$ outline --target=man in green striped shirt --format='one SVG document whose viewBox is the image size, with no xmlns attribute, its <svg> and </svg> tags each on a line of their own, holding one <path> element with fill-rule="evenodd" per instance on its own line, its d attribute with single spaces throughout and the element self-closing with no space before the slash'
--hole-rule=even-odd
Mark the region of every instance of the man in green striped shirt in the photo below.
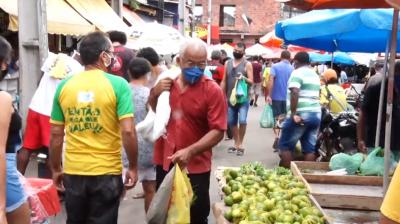
<svg viewBox="0 0 400 224">
<path fill-rule="evenodd" d="M 315 146 L 318 132 L 321 120 L 321 108 L 319 100 L 320 86 L 320 78 L 310 66 L 310 61 L 308 53 L 304 52 L 300 52 L 295 55 L 294 60 L 296 70 L 292 74 L 288 82 L 288 98 L 287 103 L 289 114 L 282 126 L 282 131 L 279 143 L 280 154 L 281 160 L 280 165 L 289 168 L 297 142 L 300 140 L 305 161 L 314 161 L 316 158 L 316 150 Z"/>
</svg>

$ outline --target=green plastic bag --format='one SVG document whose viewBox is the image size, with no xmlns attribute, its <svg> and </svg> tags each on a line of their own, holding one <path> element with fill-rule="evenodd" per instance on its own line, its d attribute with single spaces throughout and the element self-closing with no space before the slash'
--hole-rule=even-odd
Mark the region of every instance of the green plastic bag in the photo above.
<svg viewBox="0 0 400 224">
<path fill-rule="evenodd" d="M 237 84 L 236 89 L 236 91 L 237 103 L 242 104 L 240 103 L 244 103 L 248 101 L 248 87 L 246 81 L 242 79 L 240 79 Z"/>
<path fill-rule="evenodd" d="M 273 116 L 272 107 L 268 104 L 266 105 L 265 106 L 261 116 L 260 123 L 260 127 L 263 128 L 273 128 L 274 126 L 275 121 Z"/>
<path fill-rule="evenodd" d="M 362 163 L 360 168 L 361 174 L 361 175 L 370 176 L 383 176 L 384 174 L 384 149 L 378 147 L 369 153 L 367 159 Z M 397 164 L 395 160 L 394 159 L 393 155 L 391 152 L 390 161 L 390 166 L 392 171 L 393 171 Z M 394 172 L 389 172 L 392 173 Z"/>
<path fill-rule="evenodd" d="M 347 173 L 350 175 L 354 175 L 358 170 L 363 162 L 364 156 L 362 153 L 357 153 L 353 155 L 349 155 L 344 153 L 340 153 L 333 156 L 332 157 L 330 161 L 329 166 L 331 170 L 336 170 L 345 168 Z"/>
</svg>

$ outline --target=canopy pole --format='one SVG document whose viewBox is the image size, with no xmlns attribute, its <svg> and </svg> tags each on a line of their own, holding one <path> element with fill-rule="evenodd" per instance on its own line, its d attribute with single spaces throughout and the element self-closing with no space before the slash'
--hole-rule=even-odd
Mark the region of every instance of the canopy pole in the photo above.
<svg viewBox="0 0 400 224">
<path fill-rule="evenodd" d="M 334 59 L 334 52 L 332 52 L 331 61 L 331 69 L 333 69 Z"/>
<path fill-rule="evenodd" d="M 394 77 L 395 67 L 395 63 L 397 48 L 397 37 L 399 13 L 399 9 L 394 9 L 393 18 L 392 32 L 391 45 L 391 49 L 389 65 L 388 87 L 387 100 L 386 118 L 385 141 L 385 150 L 384 159 L 385 163 L 384 170 L 384 183 L 383 187 L 384 193 L 385 195 L 389 185 L 390 157 L 391 159 L 391 131 L 392 123 L 393 101 Z"/>
<path fill-rule="evenodd" d="M 384 93 L 386 82 L 386 78 L 388 74 L 388 68 L 389 52 L 391 41 L 391 34 L 387 34 L 389 35 L 388 37 L 385 54 L 384 67 L 383 75 L 384 77 L 381 83 L 380 95 L 378 111 L 377 126 L 376 130 L 375 143 L 375 147 L 379 147 L 380 145 L 380 136 L 382 124 L 382 116 L 384 97 Z"/>
<path fill-rule="evenodd" d="M 209 0 L 208 3 L 208 10 L 207 27 L 208 32 L 207 39 L 207 43 L 210 47 L 211 43 L 211 36 L 212 28 L 211 30 L 212 16 L 211 18 L 212 14 L 212 0 Z"/>
</svg>

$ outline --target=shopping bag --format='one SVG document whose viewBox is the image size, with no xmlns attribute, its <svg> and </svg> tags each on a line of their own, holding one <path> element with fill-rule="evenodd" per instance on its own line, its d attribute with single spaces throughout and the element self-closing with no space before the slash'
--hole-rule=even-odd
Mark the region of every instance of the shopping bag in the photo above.
<svg viewBox="0 0 400 224">
<path fill-rule="evenodd" d="M 248 98 L 248 87 L 246 81 L 242 79 L 240 79 L 237 84 L 236 92 L 237 102 L 239 104 L 247 102 Z"/>
<path fill-rule="evenodd" d="M 333 170 L 345 169 L 348 174 L 353 175 L 358 171 L 364 159 L 364 155 L 361 153 L 357 153 L 353 155 L 349 155 L 344 153 L 340 153 L 333 156 L 332 157 L 329 164 L 330 169 Z"/>
<path fill-rule="evenodd" d="M 384 174 L 384 149 L 378 147 L 371 151 L 368 155 L 366 159 L 361 165 L 360 169 L 361 173 L 361 175 L 370 176 L 383 176 Z M 390 174 L 394 174 L 393 173 L 398 163 L 394 160 L 392 152 L 391 154 L 390 159 L 390 167 L 391 169 Z"/>
<path fill-rule="evenodd" d="M 229 100 L 230 104 L 233 106 L 235 106 L 237 102 L 237 95 L 236 97 L 237 87 L 238 81 L 236 80 L 234 87 L 232 90 Z"/>
<path fill-rule="evenodd" d="M 168 210 L 172 192 L 174 180 L 175 171 L 175 167 L 173 167 L 166 176 L 160 186 L 152 200 L 148 212 L 146 216 L 148 224 L 165 224 L 167 219 Z"/>
<path fill-rule="evenodd" d="M 175 174 L 173 183 L 173 187 L 171 196 L 170 205 L 169 210 L 168 208 L 167 224 L 190 224 L 190 209 L 193 197 L 193 193 L 192 189 L 191 184 L 186 174 L 187 173 L 182 172 L 179 166 L 175 164 Z"/>
<path fill-rule="evenodd" d="M 273 128 L 274 126 L 275 121 L 273 116 L 272 107 L 268 104 L 266 105 L 265 106 L 261 116 L 260 123 L 260 127 L 265 128 Z"/>
</svg>

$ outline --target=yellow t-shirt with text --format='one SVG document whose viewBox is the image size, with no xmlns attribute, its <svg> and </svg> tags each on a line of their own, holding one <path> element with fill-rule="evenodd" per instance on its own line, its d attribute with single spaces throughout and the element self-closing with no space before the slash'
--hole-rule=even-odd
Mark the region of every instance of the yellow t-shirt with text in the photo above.
<svg viewBox="0 0 400 224">
<path fill-rule="evenodd" d="M 130 86 L 123 78 L 109 74 L 99 70 L 91 70 L 82 72 L 67 79 L 62 81 L 58 87 L 54 99 L 50 123 L 55 124 L 65 125 L 66 139 L 65 158 L 63 166 L 64 173 L 74 175 L 85 175 L 89 176 L 102 175 L 118 175 L 122 173 L 121 152 L 122 145 L 119 120 L 133 116 L 133 106 Z"/>
</svg>

